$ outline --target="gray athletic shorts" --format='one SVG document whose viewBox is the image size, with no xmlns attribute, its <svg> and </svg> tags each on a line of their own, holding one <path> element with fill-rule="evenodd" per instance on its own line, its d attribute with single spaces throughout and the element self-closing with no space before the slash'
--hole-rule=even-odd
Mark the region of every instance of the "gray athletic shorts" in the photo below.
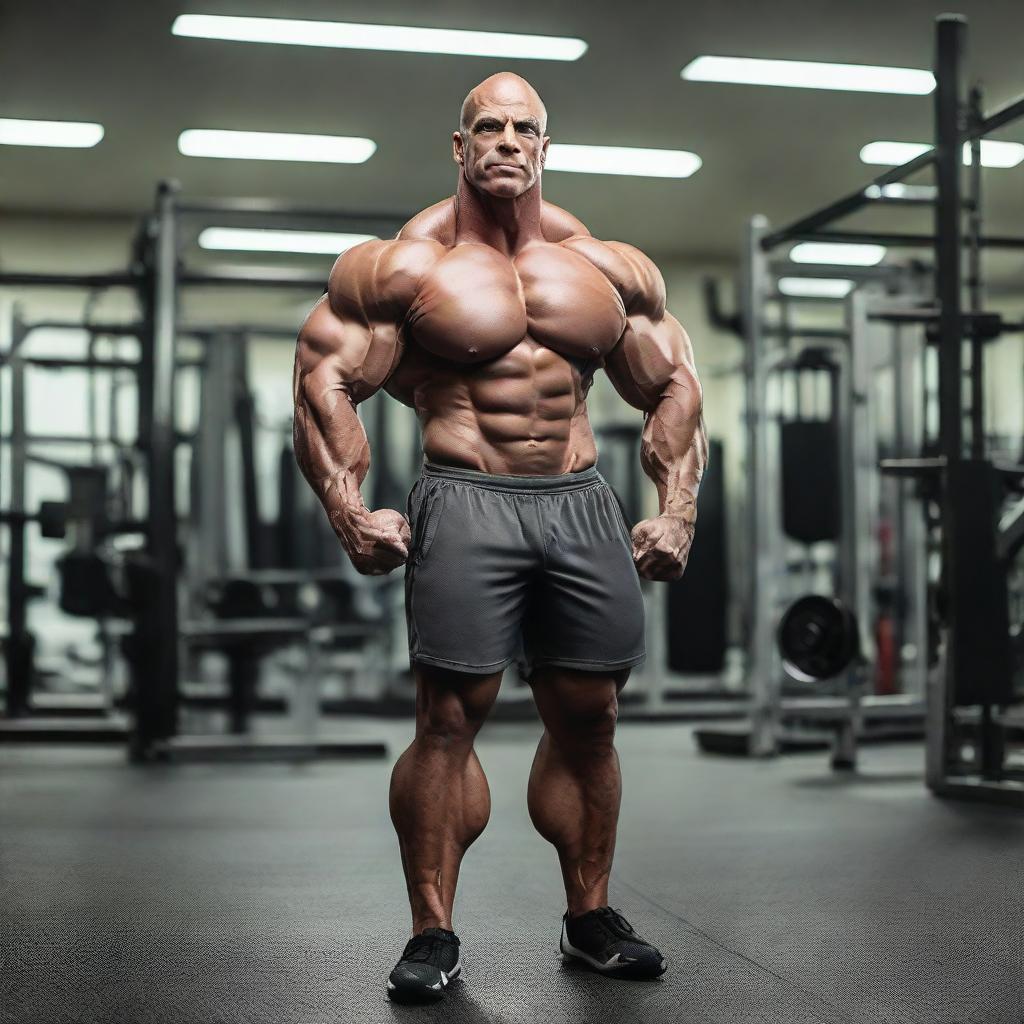
<svg viewBox="0 0 1024 1024">
<path fill-rule="evenodd" d="M 632 559 L 629 530 L 613 491 L 595 468 L 556 476 L 497 475 L 426 462 L 407 500 L 412 540 L 404 578 L 410 661 L 476 673 L 492 673 L 518 661 L 525 676 L 540 666 L 560 666 L 587 671 L 609 671 L 635 666 L 644 659 L 644 604 L 637 572 Z"/>
</svg>

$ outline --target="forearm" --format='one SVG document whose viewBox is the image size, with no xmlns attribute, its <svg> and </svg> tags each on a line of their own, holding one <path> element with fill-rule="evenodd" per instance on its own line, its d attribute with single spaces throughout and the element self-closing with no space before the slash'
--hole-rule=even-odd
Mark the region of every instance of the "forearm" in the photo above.
<svg viewBox="0 0 1024 1024">
<path fill-rule="evenodd" d="M 333 525 L 338 529 L 343 521 L 367 514 L 359 489 L 369 470 L 370 454 L 368 440 L 355 408 L 345 391 L 337 390 L 316 400 L 304 394 L 296 404 L 294 422 L 294 449 L 301 471 L 323 505 Z"/>
<path fill-rule="evenodd" d="M 699 385 L 694 377 L 687 375 L 672 378 L 663 390 L 656 404 L 647 414 L 641 442 L 641 463 L 645 472 L 657 488 L 660 514 L 679 515 L 690 525 L 696 520 L 696 501 L 699 485 L 706 466 L 708 448 Z"/>
</svg>

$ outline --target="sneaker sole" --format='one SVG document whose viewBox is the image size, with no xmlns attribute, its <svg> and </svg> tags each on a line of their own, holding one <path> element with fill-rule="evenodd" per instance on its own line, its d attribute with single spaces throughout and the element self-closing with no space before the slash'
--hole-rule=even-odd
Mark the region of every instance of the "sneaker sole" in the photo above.
<svg viewBox="0 0 1024 1024">
<path fill-rule="evenodd" d="M 628 979 L 645 979 L 659 977 L 667 968 L 667 961 L 663 958 L 656 967 L 648 963 L 621 962 L 617 960 L 618 954 L 610 962 L 602 963 L 590 955 L 574 946 L 569 942 L 563 921 L 560 949 L 561 953 L 568 958 L 581 961 L 600 973 L 613 977 Z"/>
<path fill-rule="evenodd" d="M 412 1003 L 437 1001 L 444 997 L 447 985 L 461 974 L 461 962 L 457 962 L 450 972 L 441 971 L 441 982 L 438 988 L 400 988 L 387 980 L 387 993 L 389 998 L 396 1002 L 405 1002 Z"/>
</svg>

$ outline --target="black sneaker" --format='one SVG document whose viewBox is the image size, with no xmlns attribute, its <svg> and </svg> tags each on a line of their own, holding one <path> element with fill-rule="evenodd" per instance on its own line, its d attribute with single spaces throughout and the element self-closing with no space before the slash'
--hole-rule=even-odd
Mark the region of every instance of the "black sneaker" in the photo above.
<svg viewBox="0 0 1024 1024">
<path fill-rule="evenodd" d="M 441 999 L 449 982 L 458 976 L 461 970 L 459 955 L 460 941 L 453 931 L 435 927 L 431 927 L 412 937 L 407 944 L 398 963 L 391 973 L 387 983 L 387 992 L 390 999 L 399 1002 L 427 1002 Z"/>
<path fill-rule="evenodd" d="M 560 946 L 563 955 L 582 961 L 601 973 L 620 978 L 655 978 L 666 971 L 666 962 L 659 951 L 637 934 L 621 913 L 605 906 L 576 917 L 563 916 Z"/>
</svg>

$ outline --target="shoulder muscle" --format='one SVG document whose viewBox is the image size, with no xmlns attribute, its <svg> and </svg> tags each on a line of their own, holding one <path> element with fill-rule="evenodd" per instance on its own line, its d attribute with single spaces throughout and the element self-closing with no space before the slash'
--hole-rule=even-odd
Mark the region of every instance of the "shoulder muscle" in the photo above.
<svg viewBox="0 0 1024 1024">
<path fill-rule="evenodd" d="M 562 244 L 585 257 L 605 274 L 621 295 L 628 315 L 643 314 L 655 320 L 661 318 L 665 313 L 666 291 L 663 277 L 654 262 L 640 250 L 631 245 L 615 241 L 602 241 L 589 236 L 575 236 L 565 240 Z"/>
<path fill-rule="evenodd" d="M 455 197 L 448 197 L 426 208 L 415 215 L 403 226 L 396 237 L 400 240 L 409 240 L 426 239 L 436 241 L 447 247 L 454 243 L 455 231 Z"/>
<path fill-rule="evenodd" d="M 342 253 L 331 272 L 328 288 L 329 304 L 337 314 L 354 316 L 365 321 L 396 322 L 403 318 L 414 298 L 423 277 L 444 253 L 444 248 L 438 242 L 426 239 L 412 240 L 375 240 L 362 243 Z"/>
<path fill-rule="evenodd" d="M 548 242 L 561 242 L 572 236 L 590 237 L 590 233 L 584 224 L 573 215 L 564 209 L 550 202 L 543 201 L 541 213 L 541 230 L 544 237 Z"/>
</svg>

